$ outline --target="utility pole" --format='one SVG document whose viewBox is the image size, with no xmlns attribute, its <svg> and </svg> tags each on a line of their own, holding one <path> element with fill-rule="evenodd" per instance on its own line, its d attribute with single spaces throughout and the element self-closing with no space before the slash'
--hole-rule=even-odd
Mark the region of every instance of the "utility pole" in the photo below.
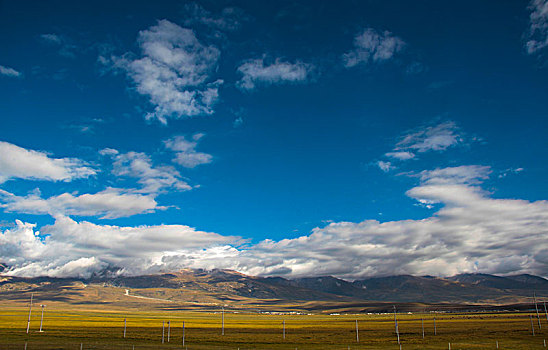
<svg viewBox="0 0 548 350">
<path fill-rule="evenodd" d="M 539 327 L 539 331 L 541 328 L 541 324 L 538 308 L 536 298 L 536 294 L 535 291 L 533 295 L 535 306 L 537 317 Z"/>
<path fill-rule="evenodd" d="M 31 293 L 31 298 L 30 302 L 29 311 L 28 319 L 26 332 L 28 335 L 30 328 L 31 312 L 33 300 L 33 293 Z"/>
<path fill-rule="evenodd" d="M 170 321 L 168 321 L 168 330 L 167 341 L 169 344 L 170 340 Z"/>
<path fill-rule="evenodd" d="M 182 342 L 182 346 L 185 346 L 185 323 L 183 320 L 183 331 Z"/>
<path fill-rule="evenodd" d="M 40 305 L 42 310 L 41 311 L 41 316 L 40 327 L 39 332 L 43 332 L 42 328 L 43 322 L 44 309 L 46 305 L 42 304 Z"/>
<path fill-rule="evenodd" d="M 164 344 L 164 340 L 165 328 L 165 321 L 163 321 L 162 324 L 162 344 Z"/>
<path fill-rule="evenodd" d="M 125 317 L 124 322 L 124 330 L 123 337 L 126 338 L 126 332 L 127 320 Z"/>
<path fill-rule="evenodd" d="M 395 329 L 397 336 L 398 344 L 400 344 L 399 328 L 398 325 L 396 314 L 396 309 L 395 305 L 393 306 L 394 310 L 394 317 L 395 325 Z"/>
<path fill-rule="evenodd" d="M 424 320 L 425 319 L 421 318 L 422 334 L 422 338 L 424 339 L 425 337 L 424 324 Z"/>
<path fill-rule="evenodd" d="M 222 308 L 222 335 L 226 334 L 225 333 L 224 330 L 224 305 Z"/>
<path fill-rule="evenodd" d="M 359 343 L 359 335 L 358 320 L 355 320 L 356 332 L 356 342 Z"/>
<path fill-rule="evenodd" d="M 283 339 L 284 341 L 286 337 L 285 326 L 285 320 L 283 320 Z"/>
</svg>

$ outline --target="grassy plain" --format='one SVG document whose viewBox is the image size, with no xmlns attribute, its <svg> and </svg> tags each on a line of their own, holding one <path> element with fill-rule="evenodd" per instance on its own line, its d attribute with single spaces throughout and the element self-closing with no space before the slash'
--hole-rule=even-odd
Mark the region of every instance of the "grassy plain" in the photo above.
<svg viewBox="0 0 548 350">
<path fill-rule="evenodd" d="M 358 315 L 278 315 L 225 312 L 225 336 L 221 335 L 221 314 L 212 312 L 164 311 L 131 312 L 95 310 L 46 309 L 43 325 L 44 332 L 39 333 L 40 309 L 35 306 L 31 320 L 31 332 L 26 334 L 28 310 L 20 307 L 3 307 L 0 311 L 0 349 L 26 349 L 47 349 L 80 349 L 80 343 L 83 349 L 182 349 L 182 326 L 185 321 L 185 349 L 300 349 L 399 349 L 395 332 L 393 314 L 377 315 L 362 314 Z M 548 323 L 542 318 L 542 330 L 539 330 L 535 313 L 535 337 L 531 333 L 529 313 L 480 313 L 460 314 L 436 313 L 416 314 L 398 314 L 398 320 L 402 349 L 448 349 L 451 342 L 451 349 L 496 349 L 496 340 L 499 344 L 499 349 L 545 349 L 543 340 L 548 337 Z M 167 320 L 171 322 L 170 343 L 167 342 Z M 359 321 L 359 344 L 356 340 L 355 320 Z M 124 318 L 128 319 L 126 338 L 123 338 Z M 165 343 L 162 345 L 162 321 L 165 321 Z M 425 339 L 422 338 L 421 319 L 424 319 Z M 286 324 L 286 340 L 282 335 L 284 319 Z M 437 335 L 434 335 L 434 316 L 436 320 Z"/>
</svg>

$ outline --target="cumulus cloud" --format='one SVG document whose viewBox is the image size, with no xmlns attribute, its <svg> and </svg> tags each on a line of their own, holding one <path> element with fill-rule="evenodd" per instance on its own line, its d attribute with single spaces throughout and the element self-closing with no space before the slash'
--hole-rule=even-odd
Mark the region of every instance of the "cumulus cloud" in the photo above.
<svg viewBox="0 0 548 350">
<path fill-rule="evenodd" d="M 26 196 L 18 196 L 0 189 L 0 207 L 7 212 L 12 212 L 32 214 L 48 214 L 53 216 L 60 215 L 101 216 L 101 219 L 111 219 L 130 216 L 138 214 L 148 213 L 158 210 L 167 209 L 164 207 L 160 207 L 152 196 L 130 193 L 126 190 L 111 188 L 105 190 L 94 194 L 85 193 L 80 195 L 68 193 L 65 193 L 47 198 L 42 198 L 39 192 L 32 193 Z"/>
<path fill-rule="evenodd" d="M 491 170 L 486 166 L 472 165 L 420 172 L 420 183 L 406 194 L 416 200 L 440 204 L 440 209 L 431 216 L 423 219 L 387 221 L 367 220 L 360 222 L 332 222 L 326 226 L 313 229 L 309 235 L 277 241 L 267 240 L 248 246 L 239 246 L 240 239 L 195 230 L 187 226 L 177 225 L 126 227 L 96 225 L 88 222 L 78 222 L 63 216 L 58 217 L 54 225 L 43 227 L 40 234 L 50 235 L 45 239 L 40 239 L 33 225 L 18 222 L 16 228 L 5 230 L 0 236 L 0 261 L 10 266 L 10 274 L 25 276 L 49 275 L 54 276 L 87 276 L 108 266 L 121 268 L 121 273 L 135 274 L 174 270 L 185 267 L 198 268 L 226 268 L 254 275 L 282 275 L 290 277 L 332 275 L 350 280 L 370 276 L 404 274 L 445 276 L 459 273 L 478 272 L 501 274 L 528 273 L 547 276 L 548 202 L 492 198 L 480 186 Z M 69 252 L 59 258 L 59 251 Z"/>
<path fill-rule="evenodd" d="M 147 154 L 140 152 L 134 152 L 120 153 L 116 150 L 107 148 L 100 151 L 100 154 L 111 156 L 113 160 L 113 174 L 117 176 L 126 176 L 136 178 L 138 183 L 142 185 L 142 189 L 132 191 L 136 193 L 141 193 L 158 194 L 168 189 L 179 190 L 191 190 L 192 188 L 182 177 L 180 173 L 173 167 L 164 165 L 160 166 L 153 166 L 151 158 Z"/>
<path fill-rule="evenodd" d="M 10 67 L 8 67 L 0 65 L 0 75 L 5 75 L 3 76 L 18 78 L 22 76 L 22 73 L 21 73 Z"/>
<path fill-rule="evenodd" d="M 134 82 L 137 92 L 148 97 L 150 102 L 154 107 L 154 111 L 147 114 L 146 119 L 156 119 L 165 124 L 168 118 L 179 118 L 213 113 L 213 105 L 218 101 L 218 88 L 222 84 L 222 80 L 211 80 L 211 74 L 216 70 L 220 52 L 215 46 L 206 46 L 199 41 L 191 29 L 183 28 L 167 20 L 160 20 L 158 24 L 140 32 L 138 39 L 138 43 L 141 50 L 141 58 L 135 58 L 128 54 L 122 57 L 113 57 L 114 66 L 125 71 L 130 79 Z"/>
<path fill-rule="evenodd" d="M 197 133 L 192 136 L 192 140 L 188 140 L 183 136 L 177 136 L 163 142 L 167 148 L 175 152 L 176 156 L 173 161 L 187 168 L 193 168 L 199 165 L 210 163 L 213 157 L 209 154 L 195 151 L 199 140 L 205 135 L 202 133 Z"/>
<path fill-rule="evenodd" d="M 378 160 L 377 165 L 382 171 L 387 172 L 395 168 L 390 162 L 383 161 L 379 161 Z"/>
<path fill-rule="evenodd" d="M 492 171 L 490 167 L 477 165 L 468 165 L 455 167 L 439 168 L 432 170 L 425 170 L 416 175 L 420 178 L 422 185 L 408 191 L 407 195 L 414 198 L 428 208 L 433 208 L 433 204 L 440 203 L 452 203 L 458 201 L 462 202 L 470 200 L 476 200 L 475 195 L 483 191 L 478 187 L 474 187 L 471 185 L 478 185 L 488 178 Z M 440 200 L 441 196 L 447 200 Z M 467 186 L 464 191 L 463 185 Z"/>
<path fill-rule="evenodd" d="M 404 48 L 405 42 L 400 38 L 387 31 L 381 33 L 372 28 L 365 28 L 362 32 L 355 36 L 354 41 L 354 49 L 346 53 L 342 57 L 345 67 L 349 68 L 361 64 L 367 64 L 371 62 L 380 62 L 390 60 L 393 56 Z"/>
<path fill-rule="evenodd" d="M 277 84 L 303 82 L 307 80 L 313 68 L 310 64 L 304 63 L 298 60 L 294 63 L 283 61 L 279 58 L 275 59 L 273 63 L 266 63 L 264 58 L 247 60 L 238 67 L 238 72 L 244 75 L 236 85 L 243 90 L 252 90 L 259 85 L 272 85 Z"/>
<path fill-rule="evenodd" d="M 532 0 L 528 7 L 531 12 L 530 16 L 528 38 L 525 46 L 528 54 L 533 54 L 548 46 L 548 0 Z"/>
<path fill-rule="evenodd" d="M 432 216 L 421 220 L 405 220 L 382 222 L 367 220 L 359 223 L 345 222 L 332 223 L 325 227 L 314 229 L 311 235 L 279 241 L 264 241 L 243 253 L 242 261 L 249 259 L 243 270 L 250 273 L 268 275 L 286 268 L 289 276 L 332 275 L 350 279 L 366 276 L 404 274 L 444 276 L 467 272 L 479 272 L 503 274 L 527 272 L 547 276 L 547 260 L 544 256 L 548 251 L 544 238 L 548 232 L 548 202 L 507 199 L 493 199 L 477 185 L 489 174 L 490 168 L 482 166 L 464 166 L 424 172 L 421 184 L 406 192 L 411 198 L 439 203 L 444 206 Z M 249 262 L 260 257 L 265 263 L 254 265 Z"/>
<path fill-rule="evenodd" d="M 64 277 L 69 276 L 88 277 L 108 266 L 115 266 L 121 268 L 120 273 L 131 275 L 164 271 L 169 271 L 189 265 L 196 256 L 206 262 L 209 255 L 217 259 L 220 255 L 217 251 L 227 244 L 236 244 L 240 238 L 223 236 L 214 233 L 199 231 L 185 225 L 169 225 L 126 227 L 94 224 L 86 221 L 78 222 L 64 216 L 58 216 L 54 224 L 42 228 L 42 234 L 47 235 L 46 239 L 41 239 L 38 232 L 34 232 L 34 225 L 17 221 L 17 228 L 6 230 L 0 234 L 0 261 L 10 266 L 9 275 L 26 276 L 39 276 Z"/>
<path fill-rule="evenodd" d="M 88 177 L 97 173 L 96 171 L 81 160 L 74 158 L 51 158 L 47 153 L 38 151 L 30 150 L 6 142 L 0 141 L 0 183 L 4 182 L 10 179 L 15 178 L 34 180 L 61 181 L 70 181 L 74 179 Z"/>
</svg>

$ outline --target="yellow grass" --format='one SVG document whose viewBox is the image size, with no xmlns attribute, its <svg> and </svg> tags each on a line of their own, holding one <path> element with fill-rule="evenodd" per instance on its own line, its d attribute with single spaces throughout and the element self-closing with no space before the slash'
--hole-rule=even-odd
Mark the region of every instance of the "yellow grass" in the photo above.
<svg viewBox="0 0 548 350">
<path fill-rule="evenodd" d="M 182 326 L 185 321 L 185 348 L 192 349 L 349 349 L 399 349 L 395 332 L 393 314 L 377 315 L 279 315 L 225 312 L 225 336 L 221 335 L 221 313 L 205 312 L 150 311 L 144 312 L 113 310 L 109 311 L 54 309 L 46 309 L 43 326 L 44 332 L 39 334 L 40 308 L 35 306 L 32 314 L 30 334 L 26 334 L 28 309 L 4 307 L 0 312 L 0 349 L 23 349 L 27 342 L 27 349 L 80 349 L 80 344 L 86 349 L 129 349 L 182 348 Z M 533 314 L 536 335 L 532 336 L 529 314 L 521 313 L 441 314 L 398 314 L 398 320 L 402 349 L 448 349 L 451 342 L 451 349 L 495 349 L 498 340 L 500 349 L 544 349 L 543 340 L 548 334 L 548 323 L 543 319 L 543 330 L 538 329 L 536 314 Z M 171 323 L 170 342 L 167 344 L 167 320 Z M 355 320 L 359 321 L 359 344 L 356 340 Z M 286 326 L 286 339 L 282 340 L 282 323 L 285 319 Z M 128 320 L 126 338 L 123 338 L 124 318 Z M 424 319 L 425 339 L 422 338 L 421 318 Z M 164 345 L 162 342 L 162 321 L 165 321 Z M 436 317 L 437 335 L 434 335 L 433 321 Z"/>
</svg>

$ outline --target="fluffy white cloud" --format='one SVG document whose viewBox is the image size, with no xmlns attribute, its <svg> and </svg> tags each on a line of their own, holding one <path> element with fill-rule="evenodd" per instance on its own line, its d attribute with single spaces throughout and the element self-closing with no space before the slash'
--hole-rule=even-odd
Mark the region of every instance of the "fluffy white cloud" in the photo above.
<svg viewBox="0 0 548 350">
<path fill-rule="evenodd" d="M 22 76 L 22 73 L 21 73 L 10 67 L 8 67 L 0 65 L 0 75 L 4 75 L 5 76 L 18 78 Z"/>
<path fill-rule="evenodd" d="M 17 196 L 4 190 L 0 190 L 0 207 L 7 212 L 12 212 L 34 214 L 48 214 L 53 216 L 60 215 L 101 216 L 102 219 L 110 219 L 135 215 L 165 209 L 165 207 L 160 207 L 152 196 L 143 195 L 134 193 L 129 193 L 125 190 L 110 188 L 105 190 L 94 194 L 89 193 L 78 195 L 69 193 L 65 193 L 45 199 L 41 197 L 40 193 L 33 193 L 26 196 Z"/>
<path fill-rule="evenodd" d="M 366 64 L 370 62 L 379 62 L 391 59 L 393 56 L 404 48 L 405 42 L 400 38 L 396 36 L 393 36 L 391 32 L 387 31 L 380 33 L 371 28 L 366 28 L 354 38 L 354 49 L 343 55 L 343 62 L 347 68 L 353 67 L 359 64 Z"/>
<path fill-rule="evenodd" d="M 193 31 L 179 26 L 167 20 L 160 20 L 158 24 L 139 33 L 138 41 L 142 54 L 141 58 L 132 58 L 129 54 L 122 57 L 113 58 L 115 67 L 123 69 L 136 85 L 136 89 L 139 93 L 148 97 L 151 104 L 155 106 L 154 111 L 147 114 L 147 119 L 156 119 L 165 124 L 168 118 L 178 118 L 203 114 L 213 114 L 212 107 L 218 99 L 218 87 L 222 84 L 222 80 L 212 81 L 210 76 L 217 66 L 220 53 L 216 47 L 203 45 L 196 37 Z"/>
<path fill-rule="evenodd" d="M 387 172 L 395 168 L 390 162 L 383 161 L 379 161 L 378 160 L 377 165 L 382 171 Z"/>
<path fill-rule="evenodd" d="M 290 82 L 291 83 L 306 81 L 313 67 L 312 65 L 298 61 L 294 62 L 296 63 L 285 62 L 278 58 L 271 64 L 265 64 L 265 58 L 245 61 L 238 69 L 238 72 L 243 75 L 242 79 L 238 81 L 237 86 L 245 90 L 252 90 L 258 85 L 270 85 Z"/>
<path fill-rule="evenodd" d="M 62 181 L 70 181 L 77 178 L 84 178 L 96 174 L 96 171 L 81 160 L 73 158 L 51 158 L 47 153 L 26 149 L 7 142 L 0 141 L 0 183 L 4 182 L 12 178 L 17 178 L 35 180 Z"/>
<path fill-rule="evenodd" d="M 530 17 L 530 24 L 528 36 L 528 40 L 526 43 L 526 49 L 528 54 L 532 54 L 548 46 L 548 0 L 532 0 L 528 7 L 531 12 Z"/>
<path fill-rule="evenodd" d="M 132 191 L 136 193 L 145 193 L 156 194 L 165 191 L 166 189 L 185 190 L 191 190 L 192 188 L 182 177 L 180 173 L 172 166 L 153 166 L 151 158 L 144 153 L 138 152 L 119 153 L 117 150 L 107 148 L 100 151 L 101 155 L 110 155 L 113 159 L 113 174 L 117 176 L 127 176 L 137 178 L 137 182 L 142 185 L 142 189 Z"/>
<path fill-rule="evenodd" d="M 290 276 L 331 275 L 352 279 L 366 276 L 404 274 L 445 276 L 464 272 L 507 273 L 532 273 L 544 276 L 548 275 L 546 254 L 548 250 L 545 238 L 548 233 L 548 202 L 505 199 L 493 199 L 479 187 L 470 184 L 483 180 L 490 169 L 480 166 L 437 169 L 428 174 L 424 173 L 426 182 L 408 191 L 407 194 L 413 198 L 443 204 L 443 208 L 430 217 L 422 220 L 406 220 L 383 222 L 368 220 L 359 223 L 345 222 L 332 223 L 325 227 L 314 229 L 311 235 L 277 242 L 265 241 L 242 253 L 239 267 L 241 271 L 255 274 L 270 275 L 277 271 L 285 271 Z"/>
<path fill-rule="evenodd" d="M 187 168 L 193 168 L 199 165 L 210 163 L 212 160 L 212 156 L 206 153 L 198 152 L 194 149 L 197 147 L 198 141 L 205 135 L 201 133 L 197 133 L 192 136 L 192 141 L 188 140 L 183 136 L 177 136 L 164 141 L 166 148 L 176 152 L 176 156 L 173 161 Z"/>
<path fill-rule="evenodd" d="M 226 244 L 235 244 L 240 240 L 236 237 L 225 237 L 214 233 L 199 231 L 187 226 L 179 225 L 171 225 L 124 227 L 105 225 L 98 225 L 88 222 L 77 222 L 67 217 L 58 216 L 54 225 L 42 227 L 42 233 L 49 236 L 42 240 L 34 230 L 34 225 L 17 222 L 17 228 L 7 230 L 0 234 L 0 260 L 13 268 L 7 274 L 22 276 L 41 276 L 62 277 L 69 276 L 88 277 L 108 266 L 115 266 L 122 269 L 121 273 L 132 274 L 152 273 L 162 271 L 169 271 L 190 265 L 195 256 L 206 261 L 209 256 L 216 257 L 221 256 L 217 251 Z M 209 247 L 216 247 L 210 251 Z"/>
<path fill-rule="evenodd" d="M 407 274 L 444 276 L 468 272 L 479 272 L 500 274 L 519 273 L 531 273 L 547 277 L 548 255 L 548 201 L 531 201 L 511 199 L 494 199 L 479 186 L 491 170 L 482 166 L 463 166 L 420 173 L 422 183 L 406 192 L 413 199 L 441 204 L 441 209 L 426 219 L 386 221 L 367 220 L 360 222 L 334 222 L 324 227 L 315 228 L 310 235 L 277 241 L 268 240 L 243 248 L 238 248 L 239 239 L 195 230 L 187 226 L 173 225 L 129 227 L 103 226 L 85 222 L 78 223 L 66 217 L 59 216 L 54 225 L 43 227 L 41 233 L 49 235 L 44 241 L 39 238 L 32 225 L 19 222 L 17 228 L 4 231 L 0 236 L 0 261 L 9 265 L 13 275 L 87 276 L 108 266 L 122 268 L 122 273 L 133 274 L 175 270 L 183 267 L 200 268 L 227 268 L 254 275 L 284 275 L 290 277 L 332 275 L 348 279 L 379 275 Z M 60 257 L 58 251 L 68 252 Z"/>
</svg>

